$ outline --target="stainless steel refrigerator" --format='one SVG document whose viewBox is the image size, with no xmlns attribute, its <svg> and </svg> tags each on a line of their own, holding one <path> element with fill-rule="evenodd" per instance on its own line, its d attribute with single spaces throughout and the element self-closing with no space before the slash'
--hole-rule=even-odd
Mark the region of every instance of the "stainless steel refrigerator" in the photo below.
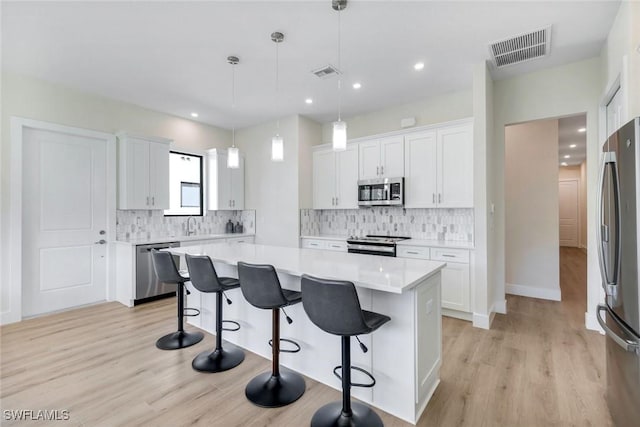
<svg viewBox="0 0 640 427">
<path fill-rule="evenodd" d="M 607 401 L 615 425 L 621 427 L 640 425 L 640 303 L 639 280 L 640 250 L 638 246 L 640 239 L 640 118 L 635 118 L 612 135 L 603 146 L 603 162 L 601 166 L 598 208 L 598 251 L 603 288 L 606 294 L 606 303 L 598 305 L 597 312 L 598 321 L 606 333 Z"/>
</svg>

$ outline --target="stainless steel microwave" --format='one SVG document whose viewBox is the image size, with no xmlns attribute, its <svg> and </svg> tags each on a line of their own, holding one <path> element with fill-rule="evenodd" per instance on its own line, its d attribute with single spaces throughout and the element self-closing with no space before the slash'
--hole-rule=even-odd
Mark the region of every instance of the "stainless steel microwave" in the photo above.
<svg viewBox="0 0 640 427">
<path fill-rule="evenodd" d="M 402 206 L 404 202 L 404 178 L 381 178 L 366 180 L 358 180 L 358 206 Z"/>
</svg>

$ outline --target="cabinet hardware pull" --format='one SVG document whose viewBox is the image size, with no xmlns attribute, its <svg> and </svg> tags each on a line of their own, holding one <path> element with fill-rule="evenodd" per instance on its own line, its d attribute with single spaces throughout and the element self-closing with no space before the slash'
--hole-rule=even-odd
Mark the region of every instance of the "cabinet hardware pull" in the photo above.
<svg viewBox="0 0 640 427">
<path fill-rule="evenodd" d="M 335 203 L 337 207 L 339 203 L 339 201 L 338 203 L 339 199 L 340 198 L 336 197 L 336 203 Z"/>
<path fill-rule="evenodd" d="M 146 198 L 146 205 L 149 206 L 150 204 L 150 199 L 148 195 Z"/>
<path fill-rule="evenodd" d="M 407 251 L 408 254 L 412 254 L 417 255 L 420 253 L 413 251 Z"/>
<path fill-rule="evenodd" d="M 155 205 L 155 198 L 153 195 L 152 200 L 152 205 L 156 206 Z"/>
<path fill-rule="evenodd" d="M 380 174 L 383 175 L 384 173 L 384 166 L 379 167 L 381 168 L 381 170 Z"/>
<path fill-rule="evenodd" d="M 379 166 L 377 166 L 376 169 L 376 175 L 377 175 L 381 174 L 379 172 Z"/>
<path fill-rule="evenodd" d="M 434 192 L 432 195 L 432 201 L 435 205 L 436 201 L 436 196 Z"/>
<path fill-rule="evenodd" d="M 441 193 L 438 193 L 438 203 L 441 203 L 442 201 L 442 197 Z"/>
<path fill-rule="evenodd" d="M 454 258 L 457 256 L 453 255 L 447 254 L 442 254 L 441 256 L 450 258 Z"/>
</svg>

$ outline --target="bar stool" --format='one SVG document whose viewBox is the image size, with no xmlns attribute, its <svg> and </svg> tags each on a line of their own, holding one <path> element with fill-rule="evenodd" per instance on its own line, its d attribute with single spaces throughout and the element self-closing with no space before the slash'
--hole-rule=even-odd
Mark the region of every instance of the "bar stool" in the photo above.
<svg viewBox="0 0 640 427">
<path fill-rule="evenodd" d="M 156 275 L 161 282 L 177 285 L 176 296 L 177 296 L 178 324 L 178 331 L 164 336 L 157 340 L 156 347 L 165 350 L 173 350 L 188 347 L 201 341 L 204 337 L 203 333 L 199 332 L 190 332 L 184 331 L 184 318 L 185 314 L 184 301 L 185 288 L 184 283 L 190 280 L 188 276 L 181 275 L 177 268 L 172 254 L 165 251 L 159 251 L 151 249 L 152 261 Z M 198 309 L 190 309 L 195 310 L 196 314 L 189 315 L 199 315 Z"/>
<path fill-rule="evenodd" d="M 358 341 L 363 352 L 368 352 L 367 348 L 356 336 L 371 333 L 390 320 L 388 316 L 368 311 L 362 310 L 353 282 L 322 279 L 303 275 L 301 281 L 303 308 L 312 322 L 321 329 L 328 333 L 341 336 L 342 340 L 342 365 L 334 368 L 334 373 L 342 382 L 343 402 L 333 402 L 326 405 L 317 410 L 311 420 L 311 427 L 346 426 L 357 426 L 372 427 L 383 426 L 382 420 L 372 409 L 365 405 L 355 402 L 351 402 L 350 395 L 351 386 L 364 387 L 373 387 L 376 379 L 368 372 L 361 368 L 351 366 L 350 347 L 350 336 L 355 336 Z M 372 381 L 367 384 L 351 383 L 351 369 L 361 372 L 368 376 Z M 341 368 L 341 376 L 336 372 Z"/>
<path fill-rule="evenodd" d="M 258 265 L 238 262 L 238 273 L 242 292 L 245 298 L 249 303 L 258 308 L 272 310 L 272 338 L 269 342 L 272 348 L 272 371 L 263 373 L 253 378 L 248 384 L 245 390 L 246 397 L 253 403 L 262 407 L 280 407 L 292 403 L 302 396 L 305 390 L 305 383 L 302 376 L 287 369 L 280 369 L 279 362 L 279 352 L 296 353 L 300 351 L 300 346 L 292 340 L 280 338 L 280 310 L 287 306 L 299 303 L 301 299 L 301 292 L 282 289 L 276 271 L 272 265 Z M 280 349 L 280 340 L 293 345 L 295 349 Z M 292 319 L 284 312 L 287 322 L 291 325 Z"/>
<path fill-rule="evenodd" d="M 216 348 L 211 352 L 205 351 L 197 355 L 192 362 L 193 369 L 203 372 L 221 372 L 234 368 L 244 360 L 245 355 L 242 350 L 234 346 L 229 345 L 224 349 L 222 345 L 222 331 L 236 331 L 240 329 L 238 322 L 222 320 L 222 313 L 223 307 L 222 300 L 223 294 L 228 304 L 233 303 L 223 292 L 240 287 L 238 279 L 226 277 L 218 277 L 210 257 L 205 255 L 197 256 L 186 254 L 186 260 L 192 284 L 201 292 L 208 293 L 216 293 Z M 224 322 L 235 324 L 236 328 L 222 328 Z"/>
</svg>

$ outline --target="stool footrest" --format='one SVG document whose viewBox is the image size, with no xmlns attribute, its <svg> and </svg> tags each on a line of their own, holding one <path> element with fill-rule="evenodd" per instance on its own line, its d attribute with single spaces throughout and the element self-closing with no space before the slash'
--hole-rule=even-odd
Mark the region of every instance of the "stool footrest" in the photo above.
<svg viewBox="0 0 640 427">
<path fill-rule="evenodd" d="M 238 331 L 241 327 L 239 323 L 234 321 L 228 320 L 222 320 L 222 323 L 230 323 L 236 326 L 234 327 L 236 328 L 228 328 L 222 327 L 222 330 L 225 331 Z"/>
<path fill-rule="evenodd" d="M 356 383 L 350 383 L 350 386 L 355 387 L 371 388 L 376 384 L 376 380 L 371 373 L 361 368 L 355 366 L 351 366 L 350 369 L 358 371 L 368 376 L 372 381 L 372 382 L 368 384 Z M 342 381 L 342 376 L 338 372 L 342 367 L 341 365 L 334 367 L 333 372 L 336 377 Z"/>
<path fill-rule="evenodd" d="M 200 315 L 200 313 L 201 313 L 199 309 L 186 307 L 183 312 L 184 314 L 182 315 L 189 317 L 195 317 Z"/>
<path fill-rule="evenodd" d="M 284 338 L 279 338 L 280 342 L 286 342 L 294 346 L 296 348 L 292 349 L 284 349 L 280 348 L 280 352 L 285 353 L 296 353 L 300 352 L 301 348 L 299 344 L 296 342 L 292 340 Z M 270 340 L 268 342 L 271 347 L 273 346 L 273 342 L 274 341 Z"/>
</svg>

